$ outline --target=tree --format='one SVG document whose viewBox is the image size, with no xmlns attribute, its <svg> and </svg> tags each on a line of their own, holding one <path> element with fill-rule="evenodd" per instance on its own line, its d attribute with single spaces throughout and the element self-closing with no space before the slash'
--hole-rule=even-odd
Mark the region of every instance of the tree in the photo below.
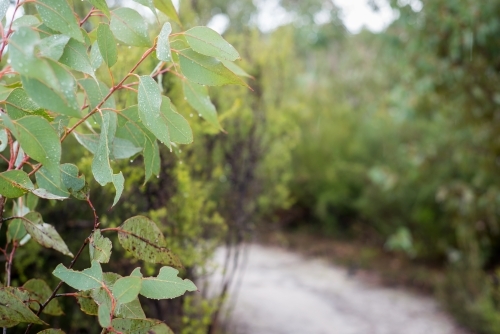
<svg viewBox="0 0 500 334">
<path fill-rule="evenodd" d="M 111 11 L 104 0 L 85 1 L 85 15 L 78 16 L 70 2 L 58 0 L 15 1 L 12 17 L 6 19 L 0 50 L 3 66 L 0 72 L 0 101 L 2 105 L 0 131 L 1 168 L 0 177 L 0 222 L 4 225 L 5 241 L 2 251 L 6 262 L 4 286 L 0 290 L 0 326 L 6 328 L 28 323 L 26 334 L 33 325 L 46 325 L 49 320 L 41 319 L 42 314 L 56 316 L 64 314 L 56 297 L 74 298 L 85 313 L 97 316 L 104 333 L 170 333 L 170 329 L 161 321 L 146 318 L 137 296 L 156 299 L 174 298 L 197 289 L 192 281 L 178 277 L 181 260 L 167 248 L 164 236 L 153 221 L 143 216 L 130 217 L 119 226 L 103 227 L 90 197 L 91 184 L 72 161 L 66 161 L 72 148 L 67 139 L 73 136 L 86 149 L 94 155 L 91 168 L 93 179 L 102 186 L 112 185 L 116 191 L 111 208 L 117 204 L 124 190 L 125 178 L 115 161 L 143 156 L 145 183 L 154 175 L 159 175 L 161 161 L 158 141 L 172 152 L 193 141 L 193 134 L 188 122 L 177 110 L 167 95 L 162 94 L 162 76 L 168 72 L 181 80 L 186 100 L 211 126 L 220 129 L 216 111 L 210 100 L 206 86 L 220 86 L 229 84 L 246 85 L 234 71 L 239 68 L 232 62 L 240 58 L 238 52 L 217 33 L 206 27 L 195 27 L 188 30 L 172 33 L 171 21 L 183 27 L 170 0 L 137 1 L 153 11 L 158 32 L 152 40 L 146 21 L 138 11 L 122 6 Z M 53 226 L 44 222 L 42 215 L 35 211 L 39 198 L 46 200 L 79 200 L 85 202 L 93 213 L 94 222 L 81 246 L 74 255 Z M 53 249 L 72 258 L 68 266 L 60 264 L 51 273 L 62 281 L 52 290 L 44 280 L 30 279 L 20 287 L 10 286 L 16 251 L 32 240 L 45 247 Z M 111 261 L 112 241 L 103 234 L 117 233 L 119 244 L 137 259 L 165 265 L 156 276 L 144 277 L 139 267 L 126 276 L 102 270 L 102 265 Z M 120 76 L 120 61 L 131 47 L 145 50 L 132 68 Z M 71 269 L 88 245 L 91 262 L 90 267 L 81 271 Z M 4 18 L 9 7 L 9 0 L 1 0 L 0 5 L 0 18 Z M 78 291 L 70 293 L 57 294 L 64 283 Z M 62 330 L 50 329 L 42 333 L 62 333 Z M 124 91 L 128 98 L 117 99 Z M 153 62 L 156 66 L 151 73 L 149 67 Z M 9 216 L 4 214 L 7 209 L 14 213 Z"/>
</svg>

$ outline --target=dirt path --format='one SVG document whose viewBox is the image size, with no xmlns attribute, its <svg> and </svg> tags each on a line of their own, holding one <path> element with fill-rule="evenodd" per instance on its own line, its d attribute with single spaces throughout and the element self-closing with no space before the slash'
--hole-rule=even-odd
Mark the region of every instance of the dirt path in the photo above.
<svg viewBox="0 0 500 334">
<path fill-rule="evenodd" d="M 231 317 L 229 333 L 238 334 L 406 334 L 465 334 L 438 306 L 432 299 L 415 295 L 405 290 L 382 287 L 364 282 L 356 277 L 349 276 L 345 268 L 335 267 L 320 260 L 310 260 L 284 250 L 253 245 L 249 251 L 249 258 L 240 290 L 237 295 L 236 303 Z"/>
</svg>

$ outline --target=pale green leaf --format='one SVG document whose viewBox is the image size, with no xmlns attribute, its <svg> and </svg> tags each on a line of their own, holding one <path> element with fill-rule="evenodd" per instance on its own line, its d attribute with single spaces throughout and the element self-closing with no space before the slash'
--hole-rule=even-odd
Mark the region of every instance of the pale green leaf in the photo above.
<svg viewBox="0 0 500 334">
<path fill-rule="evenodd" d="M 91 267 L 86 269 L 82 271 L 76 271 L 71 269 L 67 269 L 64 265 L 60 264 L 57 266 L 53 272 L 53 275 L 60 279 L 67 284 L 72 287 L 80 291 L 94 289 L 101 287 L 103 283 L 103 273 L 100 264 L 96 261 L 91 261 Z"/>
<path fill-rule="evenodd" d="M 127 45 L 148 47 L 151 46 L 151 41 L 149 37 L 147 24 L 143 17 L 139 13 L 132 9 L 123 7 L 124 8 L 119 8 L 111 12 L 112 16 L 110 24 L 111 30 L 116 38 Z"/>
<path fill-rule="evenodd" d="M 11 122 L 5 122 L 5 124 L 13 133 L 21 145 L 25 153 L 35 160 L 39 161 L 55 177 L 60 176 L 59 166 L 59 162 L 61 158 L 61 144 L 58 135 L 48 121 L 41 117 L 37 116 L 28 116 L 15 120 L 11 120 Z M 9 117 L 3 115 L 4 122 Z"/>
<path fill-rule="evenodd" d="M 95 78 L 94 68 L 92 66 L 89 56 L 87 52 L 87 47 L 82 43 L 74 39 L 70 39 L 64 48 L 64 52 L 60 58 L 59 62 L 77 71 L 88 74 Z"/>
<path fill-rule="evenodd" d="M 10 242 L 13 240 L 18 241 L 22 239 L 27 233 L 22 220 L 20 219 L 14 219 L 10 221 L 9 220 L 7 235 L 7 241 Z"/>
<path fill-rule="evenodd" d="M 43 246 L 47 248 L 51 248 L 62 253 L 63 254 L 68 256 L 73 257 L 73 255 L 69 250 L 67 246 L 53 226 L 48 224 L 44 223 L 40 214 L 36 212 L 30 212 L 20 219 L 23 219 L 24 226 L 26 230 L 36 242 Z"/>
<path fill-rule="evenodd" d="M 124 304 L 120 304 L 116 307 L 115 312 L 115 316 L 119 318 L 126 318 L 145 319 L 146 317 L 139 300 L 138 298 L 137 298 L 132 301 L 128 303 Z"/>
<path fill-rule="evenodd" d="M 8 137 L 6 129 L 0 129 L 0 152 L 2 152 L 7 148 L 8 144 Z"/>
<path fill-rule="evenodd" d="M 103 59 L 101 54 L 100 53 L 99 47 L 97 41 L 94 41 L 91 47 L 90 56 L 90 60 L 92 67 L 96 70 L 101 66 L 104 60 Z"/>
<path fill-rule="evenodd" d="M 82 190 L 85 186 L 85 179 L 83 175 L 79 175 L 79 171 L 77 166 L 72 164 L 67 163 L 60 166 L 61 171 L 61 175 L 62 181 L 65 187 L 72 192 L 76 192 Z"/>
<path fill-rule="evenodd" d="M 110 155 L 110 159 L 114 160 L 123 159 L 127 159 L 142 151 L 142 147 L 137 147 L 130 141 L 126 139 L 115 137 L 113 141 L 112 147 L 112 151 Z M 97 134 L 80 134 L 74 131 L 73 133 L 78 142 L 92 153 L 94 154 L 97 150 L 99 144 L 99 140 L 100 136 Z"/>
<path fill-rule="evenodd" d="M 175 22 L 180 25 L 181 25 L 181 23 L 179 19 L 179 17 L 171 0 L 154 0 L 153 2 L 155 7 L 162 12 L 168 17 Z"/>
<path fill-rule="evenodd" d="M 113 295 L 117 302 L 121 304 L 125 304 L 131 302 L 136 299 L 142 286 L 142 277 L 132 276 L 124 277 L 117 280 L 114 285 L 112 291 Z"/>
<path fill-rule="evenodd" d="M 161 116 L 164 120 L 168 126 L 170 138 L 171 142 L 182 144 L 190 144 L 193 140 L 193 136 L 192 131 L 186 119 L 175 110 L 175 108 L 168 97 L 164 96 L 162 97 L 161 112 Z"/>
<path fill-rule="evenodd" d="M 136 2 L 145 6 L 149 8 L 155 16 L 158 19 L 156 9 L 154 5 L 153 0 L 133 0 Z"/>
<path fill-rule="evenodd" d="M 10 5 L 10 1 L 8 0 L 0 0 L 0 20 L 2 20 L 5 16 Z"/>
<path fill-rule="evenodd" d="M 175 266 L 176 267 L 183 267 L 179 259 L 170 250 L 166 248 L 166 242 L 162 233 L 154 222 L 143 216 L 136 216 L 126 220 L 119 228 L 118 233 L 118 239 L 120 243 L 125 249 L 133 254 L 136 258 L 153 263 L 158 263 Z"/>
<path fill-rule="evenodd" d="M 69 36 L 60 34 L 52 35 L 45 38 L 40 41 L 39 46 L 40 51 L 40 55 L 50 58 L 56 61 L 60 59 L 64 52 L 66 46 L 70 38 Z"/>
<path fill-rule="evenodd" d="M 98 315 L 98 305 L 97 305 L 92 297 L 92 290 L 88 290 L 86 291 L 82 291 L 77 294 L 76 298 L 81 310 L 85 313 L 91 315 Z"/>
<path fill-rule="evenodd" d="M 158 37 L 156 49 L 156 54 L 158 59 L 164 61 L 171 61 L 171 50 L 170 46 L 169 37 L 172 31 L 171 23 L 167 22 L 163 26 Z"/>
<path fill-rule="evenodd" d="M 111 325 L 112 313 L 112 307 L 113 301 L 107 290 L 102 287 L 92 291 L 92 296 L 94 299 L 98 306 L 98 319 L 99 323 L 103 328 L 107 328 Z"/>
<path fill-rule="evenodd" d="M 108 263 L 110 259 L 112 247 L 112 244 L 110 239 L 102 236 L 101 232 L 98 228 L 92 235 L 90 239 L 89 246 L 89 251 L 91 260 L 95 260 L 101 263 Z"/>
<path fill-rule="evenodd" d="M 6 108 L 8 114 L 11 119 L 18 119 L 28 115 L 31 113 L 39 111 L 43 111 L 34 101 L 30 99 L 25 90 L 21 88 L 15 88 L 9 95 L 5 102 Z"/>
<path fill-rule="evenodd" d="M 16 19 L 15 19 L 12 25 L 12 29 L 15 31 L 24 26 L 36 26 L 40 24 L 40 21 L 36 16 L 32 15 L 24 15 L 20 17 Z M 4 1 L 6 0 L 1 0 Z"/>
<path fill-rule="evenodd" d="M 165 145 L 170 148 L 171 146 L 168 126 L 161 116 L 160 108 L 162 101 L 162 96 L 158 84 L 149 76 L 141 76 L 140 78 L 138 90 L 138 102 L 139 116 L 145 126 Z"/>
<path fill-rule="evenodd" d="M 166 324 L 159 320 L 153 319 L 128 319 L 116 318 L 112 320 L 112 325 L 115 330 L 121 332 L 129 334 L 143 334 L 147 333 L 150 334 L 174 334 L 171 330 Z"/>
<path fill-rule="evenodd" d="M 110 29 L 109 25 L 104 23 L 100 23 L 97 29 L 97 41 L 99 48 L 100 53 L 104 61 L 110 69 L 116 62 L 117 60 L 117 49 L 116 42 Z"/>
<path fill-rule="evenodd" d="M 242 85 L 246 85 L 243 80 L 224 66 L 218 59 L 200 54 L 190 49 L 186 49 L 179 53 L 179 59 L 181 67 L 181 70 L 185 77 L 189 80 L 202 85 L 216 86 L 232 84 Z"/>
<path fill-rule="evenodd" d="M 169 299 L 178 297 L 182 295 L 187 291 L 196 291 L 197 289 L 193 282 L 187 279 L 178 278 L 178 270 L 170 267 L 162 267 L 157 277 L 148 277 L 143 279 L 142 288 L 140 294 L 148 298 L 155 299 Z"/>
<path fill-rule="evenodd" d="M 241 57 L 234 47 L 230 44 L 218 33 L 211 28 L 198 26 L 199 27 L 194 27 L 184 32 L 187 41 L 193 50 L 204 55 L 233 61 Z"/>
<path fill-rule="evenodd" d="M 37 185 L 39 188 L 44 189 L 48 192 L 57 196 L 66 198 L 70 196 L 70 193 L 67 188 L 64 184 L 61 173 L 56 174 L 54 175 L 51 170 L 49 170 L 43 165 L 42 168 L 38 170 L 35 174 Z"/>
<path fill-rule="evenodd" d="M 52 29 L 67 35 L 81 42 L 84 42 L 80 27 L 72 10 L 67 1 L 55 0 L 37 0 L 36 3 L 37 9 L 40 16 L 45 25 Z"/>
<path fill-rule="evenodd" d="M 30 299 L 34 301 L 30 303 L 30 308 L 36 311 L 40 310 L 39 309 L 39 305 L 44 303 L 49 298 L 52 293 L 52 289 L 48 286 L 46 282 L 40 279 L 29 279 L 23 286 L 30 294 Z M 51 315 L 58 316 L 63 314 L 62 310 L 57 299 L 52 299 L 47 305 L 42 312 L 46 314 Z"/>
<path fill-rule="evenodd" d="M 210 123 L 220 129 L 220 125 L 217 116 L 216 108 L 211 101 L 209 96 L 207 87 L 200 85 L 190 81 L 183 81 L 183 86 L 184 94 L 188 103 L 204 118 Z"/>
<path fill-rule="evenodd" d="M 253 78 L 253 77 L 240 67 L 233 62 L 222 59 L 221 58 L 221 62 L 225 65 L 224 66 L 237 75 L 240 76 L 251 78 Z"/>
<path fill-rule="evenodd" d="M 89 110 L 91 111 L 95 109 L 104 99 L 109 93 L 109 88 L 106 84 L 101 81 L 97 81 L 91 78 L 87 78 L 78 80 L 78 84 L 82 86 L 87 96 L 87 101 L 89 104 Z M 102 106 L 102 108 L 107 108 L 116 109 L 115 100 L 113 96 L 110 96 Z"/>
</svg>

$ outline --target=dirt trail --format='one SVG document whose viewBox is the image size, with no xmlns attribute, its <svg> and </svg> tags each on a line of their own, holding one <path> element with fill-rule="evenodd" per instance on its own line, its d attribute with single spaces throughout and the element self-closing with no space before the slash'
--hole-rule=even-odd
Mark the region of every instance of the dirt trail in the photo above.
<svg viewBox="0 0 500 334">
<path fill-rule="evenodd" d="M 229 333 L 236 334 L 403 334 L 466 334 L 440 309 L 435 301 L 430 298 L 419 296 L 405 290 L 388 288 L 370 284 L 348 274 L 346 269 L 333 266 L 321 260 L 311 260 L 280 249 L 253 245 L 249 248 L 249 258 L 240 290 L 237 295 L 236 303 L 230 322 Z M 222 253 L 215 257 L 220 262 L 222 258 Z"/>
</svg>

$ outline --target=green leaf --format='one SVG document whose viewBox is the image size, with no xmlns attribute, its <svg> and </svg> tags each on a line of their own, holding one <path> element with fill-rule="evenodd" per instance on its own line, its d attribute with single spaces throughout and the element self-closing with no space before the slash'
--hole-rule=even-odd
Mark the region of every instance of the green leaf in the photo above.
<svg viewBox="0 0 500 334">
<path fill-rule="evenodd" d="M 126 220 L 118 229 L 118 239 L 120 243 L 125 249 L 133 254 L 136 258 L 153 263 L 158 263 L 175 266 L 176 267 L 182 267 L 180 260 L 170 250 L 166 248 L 166 242 L 162 233 L 154 222 L 143 216 L 136 216 Z"/>
<path fill-rule="evenodd" d="M 78 84 L 82 86 L 87 96 L 87 100 L 89 104 L 89 110 L 91 111 L 95 109 L 104 99 L 108 95 L 109 91 L 109 87 L 103 82 L 94 80 L 90 78 L 78 80 Z M 113 96 L 110 96 L 102 106 L 102 108 L 110 108 L 115 109 L 116 106 L 115 101 Z"/>
<path fill-rule="evenodd" d="M 100 23 L 97 29 L 97 41 L 99 48 L 100 53 L 104 61 L 107 65 L 109 69 L 116 63 L 117 59 L 117 49 L 116 42 L 110 29 L 109 25 L 104 23 Z"/>
<path fill-rule="evenodd" d="M 175 108 L 168 97 L 163 96 L 160 110 L 162 118 L 164 118 L 169 130 L 170 140 L 173 142 L 181 144 L 189 144 L 193 142 L 193 136 L 192 131 L 186 119 L 175 110 Z"/>
<path fill-rule="evenodd" d="M 116 307 L 115 312 L 115 316 L 119 318 L 126 318 L 145 319 L 146 317 L 139 300 L 138 298 L 137 298 L 132 301 L 128 303 L 124 304 L 120 304 Z"/>
<path fill-rule="evenodd" d="M 53 272 L 53 275 L 60 279 L 67 284 L 72 287 L 79 291 L 86 290 L 95 289 L 101 287 L 103 283 L 103 273 L 100 265 L 98 261 L 93 260 L 91 263 L 91 267 L 86 269 L 82 271 L 76 271 L 71 269 L 67 269 L 64 265 L 60 264 L 57 266 Z"/>
<path fill-rule="evenodd" d="M 78 293 L 76 298 L 81 310 L 85 313 L 91 315 L 98 315 L 98 305 L 97 305 L 92 297 L 92 290 L 88 290 L 86 291 L 82 291 Z"/>
<path fill-rule="evenodd" d="M 38 302 L 31 302 L 30 307 L 36 311 L 40 310 L 39 309 L 39 304 L 43 304 L 49 298 L 52 293 L 52 289 L 48 286 L 46 282 L 40 279 L 31 279 L 23 285 L 23 288 L 30 292 L 30 299 Z M 52 299 L 42 312 L 49 315 L 58 316 L 63 314 L 62 310 L 57 299 Z"/>
<path fill-rule="evenodd" d="M 9 222 L 7 234 L 7 239 L 9 243 L 13 240 L 18 241 L 22 239 L 27 233 L 22 220 L 20 219 L 14 219 Z"/>
<path fill-rule="evenodd" d="M 4 124 L 10 129 L 21 145 L 26 154 L 43 164 L 46 169 L 55 177 L 60 174 L 59 167 L 59 162 L 61 158 L 61 146 L 59 136 L 49 122 L 43 118 L 38 116 L 27 116 Z M 4 120 L 9 117 L 2 115 Z"/>
<path fill-rule="evenodd" d="M 108 25 L 102 22 L 97 29 L 97 43 L 99 46 L 99 51 L 104 61 L 109 68 L 115 64 L 118 58 L 118 51 L 116 47 L 116 42 L 112 32 Z"/>
<path fill-rule="evenodd" d="M 154 0 L 154 6 L 162 12 L 168 17 L 175 22 L 180 25 L 181 25 L 177 12 L 171 0 Z"/>
<path fill-rule="evenodd" d="M 21 78 L 24 88 L 32 100 L 42 107 L 50 110 L 56 113 L 62 114 L 73 117 L 80 118 L 81 116 L 75 92 L 76 85 L 73 77 L 65 70 L 61 67 L 57 68 L 58 65 L 51 66 L 59 80 L 56 84 L 59 84 L 57 89 L 37 79 L 22 76 Z"/>
<path fill-rule="evenodd" d="M 44 189 L 51 194 L 65 198 L 69 197 L 70 193 L 67 188 L 64 184 L 61 173 L 60 172 L 54 175 L 51 170 L 48 170 L 45 166 L 41 166 L 43 167 L 35 173 L 36 180 L 38 188 Z"/>
<path fill-rule="evenodd" d="M 178 270 L 170 267 L 162 267 L 157 277 L 148 277 L 143 279 L 142 288 L 140 294 L 148 298 L 155 299 L 169 299 L 178 297 L 182 295 L 187 291 L 196 291 L 197 289 L 193 282 L 187 279 L 178 278 Z"/>
<path fill-rule="evenodd" d="M 64 52 L 59 60 L 59 62 L 77 71 L 88 74 L 95 78 L 94 69 L 92 65 L 88 54 L 87 53 L 87 47 L 82 43 L 74 39 L 70 39 L 64 48 Z"/>
<path fill-rule="evenodd" d="M 222 59 L 221 61 L 224 65 L 224 66 L 237 75 L 240 76 L 251 78 L 253 78 L 253 77 L 240 67 L 233 62 Z"/>
<path fill-rule="evenodd" d="M 151 41 L 148 35 L 148 28 L 145 20 L 139 13 L 132 9 L 123 7 L 112 11 L 112 16 L 110 24 L 111 30 L 116 38 L 127 45 L 148 47 L 151 46 Z"/>
<path fill-rule="evenodd" d="M 102 287 L 97 289 L 92 292 L 92 296 L 97 304 L 98 306 L 98 319 L 99 323 L 103 328 L 107 328 L 111 326 L 112 312 L 112 307 L 113 301 L 107 290 Z"/>
<path fill-rule="evenodd" d="M 39 324 L 46 325 L 46 323 L 39 319 L 29 308 L 17 294 L 11 293 L 12 289 L 7 288 L 3 287 L 5 288 L 0 288 L 0 326 L 7 327 L 11 327 L 21 322 Z"/>
<path fill-rule="evenodd" d="M 101 54 L 100 53 L 99 47 L 97 41 L 94 41 L 91 47 L 90 56 L 90 61 L 94 70 L 96 70 L 102 65 L 103 59 Z"/>
<path fill-rule="evenodd" d="M 156 137 L 146 129 L 140 119 L 137 106 L 132 106 L 118 113 L 120 126 L 117 130 L 117 135 L 124 138 L 129 138 L 135 145 L 144 147 L 143 153 L 145 169 L 145 183 L 153 174 L 158 175 L 160 168 L 160 155 Z"/>
<path fill-rule="evenodd" d="M 125 304 L 131 302 L 136 299 L 142 286 L 142 275 L 140 276 L 134 276 L 124 277 L 117 280 L 114 285 L 112 291 L 113 295 L 117 302 L 121 304 Z"/>
<path fill-rule="evenodd" d="M 116 331 L 125 333 L 130 334 L 142 334 L 146 333 L 151 334 L 174 334 L 169 327 L 160 320 L 152 319 L 126 319 L 116 318 L 112 320 L 112 326 Z"/>
<path fill-rule="evenodd" d="M 8 0 L 0 0 L 0 20 L 2 20 L 5 16 L 10 5 L 10 1 Z"/>
<path fill-rule="evenodd" d="M 220 129 L 220 124 L 217 117 L 217 113 L 215 107 L 211 101 L 209 96 L 207 87 L 200 85 L 190 81 L 183 81 L 183 86 L 184 94 L 186 98 L 188 103 L 204 118 L 210 123 Z"/>
<path fill-rule="evenodd" d="M 12 25 L 12 29 L 15 31 L 19 29 L 20 27 L 27 26 L 27 27 L 32 26 L 36 26 L 40 24 L 40 21 L 36 16 L 32 15 L 24 15 L 20 17 L 16 19 L 15 19 Z M 7 0 L 1 0 L 4 1 L 9 1 Z"/>
<path fill-rule="evenodd" d="M 90 3 L 96 8 L 100 10 L 109 18 L 110 16 L 110 12 L 107 4 L 105 0 L 89 0 Z"/>
<path fill-rule="evenodd" d="M 40 54 L 42 56 L 50 58 L 56 61 L 60 59 L 64 52 L 66 46 L 70 38 L 69 36 L 60 34 L 52 35 L 45 38 L 41 40 L 39 44 Z"/>
<path fill-rule="evenodd" d="M 60 329 L 48 329 L 38 332 L 38 334 L 65 334 L 65 332 Z"/>
<path fill-rule="evenodd" d="M 170 148 L 171 146 L 168 126 L 162 119 L 160 109 L 162 98 L 158 84 L 149 76 L 141 76 L 139 81 L 138 94 L 138 100 L 139 116 L 145 126 L 165 145 Z"/>
<path fill-rule="evenodd" d="M 110 182 L 115 186 L 116 194 L 114 199 L 113 206 L 116 204 L 120 197 L 123 190 L 124 180 L 122 172 L 113 175 L 113 170 L 110 163 L 110 149 L 113 137 L 116 130 L 116 114 L 107 112 L 103 114 L 100 138 L 99 144 L 92 163 L 92 172 L 97 182 L 103 186 Z"/>
<path fill-rule="evenodd" d="M 45 25 L 52 29 L 67 35 L 81 42 L 84 42 L 80 27 L 72 10 L 67 1 L 55 0 L 37 0 L 36 3 L 37 9 L 40 16 Z"/>
<path fill-rule="evenodd" d="M 26 92 L 21 88 L 15 88 L 10 94 L 6 101 L 6 105 L 7 113 L 11 119 L 17 119 L 21 118 L 25 116 L 34 115 L 38 115 L 43 117 L 48 120 L 50 120 L 50 116 L 32 100 L 29 97 Z"/>
<path fill-rule="evenodd" d="M 167 22 L 163 26 L 158 37 L 156 49 L 156 54 L 158 59 L 164 61 L 171 61 L 172 59 L 171 54 L 171 50 L 170 46 L 169 37 L 172 31 L 171 23 Z"/>
<path fill-rule="evenodd" d="M 113 141 L 112 147 L 112 151 L 110 155 L 110 159 L 114 160 L 123 159 L 127 159 L 142 151 L 142 147 L 137 147 L 130 141 L 126 139 L 115 137 Z M 78 142 L 88 150 L 94 155 L 97 150 L 99 143 L 100 136 L 97 134 L 81 134 L 73 131 L 73 133 Z"/>
<path fill-rule="evenodd" d="M 112 244 L 110 239 L 102 236 L 101 232 L 98 228 L 92 235 L 90 239 L 89 246 L 89 251 L 91 260 L 97 261 L 101 263 L 108 263 L 110 259 L 111 254 Z"/>
<path fill-rule="evenodd" d="M 243 80 L 225 67 L 218 59 L 199 54 L 190 49 L 186 49 L 179 53 L 179 59 L 182 73 L 186 76 L 187 79 L 196 83 L 203 85 L 216 86 L 232 84 L 242 85 L 246 85 Z"/>
<path fill-rule="evenodd" d="M 26 231 L 31 235 L 33 239 L 41 245 L 47 248 L 51 248 L 62 253 L 63 254 L 68 256 L 73 257 L 73 255 L 69 250 L 67 246 L 53 226 L 48 224 L 44 223 L 40 214 L 36 212 L 30 212 L 22 218 Z"/>
<path fill-rule="evenodd" d="M 194 27 L 184 32 L 187 41 L 193 50 L 199 53 L 207 56 L 225 59 L 231 61 L 241 58 L 239 54 L 234 47 L 230 44 L 218 33 L 211 28 L 198 26 L 199 27 Z"/>
<path fill-rule="evenodd" d="M 61 172 L 62 181 L 65 187 L 72 192 L 76 192 L 82 190 L 85 186 L 85 177 L 82 175 L 79 176 L 79 171 L 77 166 L 72 164 L 67 163 L 60 166 Z"/>
<path fill-rule="evenodd" d="M 0 195 L 1 195 L 7 198 L 16 198 L 20 197 L 30 190 L 34 189 L 33 184 L 26 172 L 19 170 L 13 170 L 0 173 Z"/>
</svg>

